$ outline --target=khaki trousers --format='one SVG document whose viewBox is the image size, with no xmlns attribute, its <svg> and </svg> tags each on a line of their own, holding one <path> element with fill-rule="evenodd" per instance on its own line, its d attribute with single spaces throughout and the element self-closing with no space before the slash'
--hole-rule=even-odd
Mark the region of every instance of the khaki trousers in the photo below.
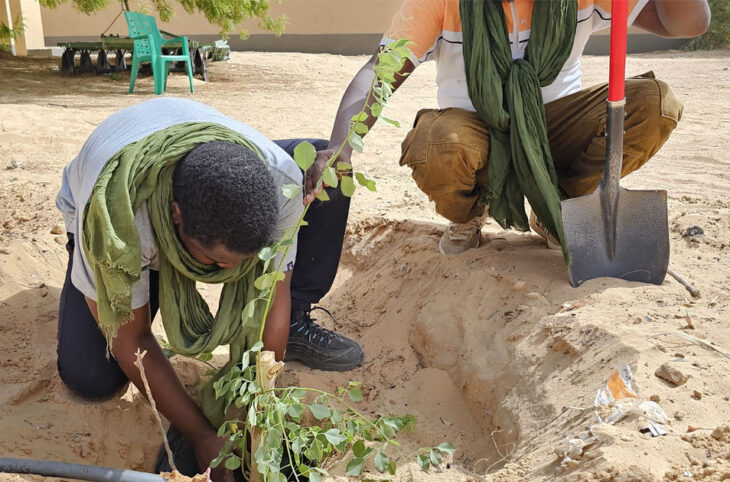
<svg viewBox="0 0 730 482">
<path fill-rule="evenodd" d="M 476 113 L 456 108 L 438 110 L 425 109 L 418 112 L 413 127 L 403 142 L 400 164 L 409 166 L 417 186 L 435 202 L 437 212 L 452 222 L 463 223 L 483 213 L 485 207 L 477 201 L 487 182 L 489 143 L 489 130 Z M 608 84 L 601 84 L 564 97 L 545 105 L 548 137 L 560 188 L 564 196 L 573 197 L 593 192 L 600 182 L 605 161 L 606 135 L 606 104 Z M 641 167 L 661 148 L 681 118 L 682 106 L 666 83 L 656 79 L 652 72 L 626 80 L 626 110 L 622 177 Z"/>
</svg>

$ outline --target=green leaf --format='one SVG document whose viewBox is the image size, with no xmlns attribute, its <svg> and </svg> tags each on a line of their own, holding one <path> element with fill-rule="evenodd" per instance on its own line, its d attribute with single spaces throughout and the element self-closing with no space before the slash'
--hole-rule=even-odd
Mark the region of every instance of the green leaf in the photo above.
<svg viewBox="0 0 730 482">
<path fill-rule="evenodd" d="M 297 455 L 299 455 L 304 447 L 306 443 L 306 441 L 301 438 L 297 438 L 292 442 L 291 447 L 292 451 Z"/>
<path fill-rule="evenodd" d="M 362 392 L 360 388 L 353 388 L 349 390 L 348 391 L 348 395 L 350 399 L 354 402 L 358 402 L 362 400 L 363 398 Z"/>
<path fill-rule="evenodd" d="M 396 473 L 396 464 L 394 461 L 390 461 L 387 466 L 388 471 L 391 475 L 395 475 Z"/>
<path fill-rule="evenodd" d="M 442 452 L 451 455 L 455 452 L 456 449 L 455 446 L 448 442 L 444 442 L 440 444 L 436 447 L 436 448 Z"/>
<path fill-rule="evenodd" d="M 442 462 L 442 458 L 440 454 L 437 450 L 432 449 L 429 453 L 429 458 L 432 465 L 439 468 Z"/>
<path fill-rule="evenodd" d="M 271 245 L 263 248 L 259 251 L 258 255 L 259 259 L 264 260 L 269 260 L 274 258 L 279 250 L 277 245 Z"/>
<path fill-rule="evenodd" d="M 295 388 L 291 393 L 291 397 L 296 400 L 298 401 L 305 397 L 307 393 L 307 391 L 300 388 Z"/>
<path fill-rule="evenodd" d="M 337 410 L 333 410 L 332 413 L 331 418 L 332 422 L 336 424 L 342 421 L 343 419 L 342 414 L 341 412 Z"/>
<path fill-rule="evenodd" d="M 378 450 L 375 454 L 374 461 L 375 466 L 379 472 L 383 473 L 386 469 L 388 464 L 388 457 L 382 451 Z"/>
<path fill-rule="evenodd" d="M 298 184 L 286 184 L 282 186 L 282 192 L 284 196 L 290 199 L 294 199 L 298 197 L 302 192 L 303 186 Z"/>
<path fill-rule="evenodd" d="M 381 115 L 380 118 L 384 121 L 396 127 L 396 128 L 400 128 L 400 123 L 396 120 L 391 119 L 383 115 Z"/>
<path fill-rule="evenodd" d="M 334 446 L 338 446 L 339 445 L 346 440 L 346 436 L 342 435 L 339 429 L 333 428 L 324 433 L 325 438 Z"/>
<path fill-rule="evenodd" d="M 358 172 L 357 174 L 356 172 L 356 178 L 359 184 L 365 187 L 372 192 L 376 192 L 376 185 L 375 181 L 372 180 L 367 178 L 363 173 Z"/>
<path fill-rule="evenodd" d="M 382 112 L 382 108 L 383 108 L 382 104 L 376 102 L 372 104 L 371 109 L 371 114 L 375 117 L 379 117 Z"/>
<path fill-rule="evenodd" d="M 309 448 L 305 453 L 308 458 L 318 462 L 321 461 L 323 454 L 323 449 L 322 442 L 316 439 L 312 443 Z"/>
<path fill-rule="evenodd" d="M 247 321 L 255 315 L 256 301 L 258 300 L 254 299 L 253 299 L 246 304 L 242 313 L 242 319 L 243 321 Z"/>
<path fill-rule="evenodd" d="M 248 350 L 252 352 L 257 352 L 261 350 L 263 347 L 263 342 L 259 341 L 258 341 Z"/>
<path fill-rule="evenodd" d="M 389 417 L 387 417 L 383 419 L 384 426 L 385 425 L 393 429 L 394 433 L 398 431 L 402 428 L 402 424 L 399 424 L 397 419 Z"/>
<path fill-rule="evenodd" d="M 348 139 L 349 146 L 356 151 L 362 153 L 364 149 L 362 137 L 356 132 L 352 132 Z"/>
<path fill-rule="evenodd" d="M 250 363 L 250 354 L 251 352 L 247 350 L 243 353 L 241 361 L 241 366 L 244 368 L 248 367 Z"/>
<path fill-rule="evenodd" d="M 322 482 L 322 480 L 323 480 L 321 475 L 313 471 L 310 471 L 309 476 L 309 478 L 308 476 L 310 482 Z"/>
<path fill-rule="evenodd" d="M 427 454 L 418 454 L 417 459 L 418 464 L 420 468 L 424 471 L 428 471 L 430 467 L 430 460 Z"/>
<path fill-rule="evenodd" d="M 210 361 L 213 357 L 212 353 L 203 353 L 199 355 L 198 355 L 197 359 L 204 362 Z"/>
<path fill-rule="evenodd" d="M 248 411 L 247 418 L 247 422 L 250 428 L 251 427 L 255 427 L 257 421 L 256 404 L 251 404 Z"/>
<path fill-rule="evenodd" d="M 323 405 L 319 404 L 313 404 L 308 406 L 312 414 L 316 419 L 321 420 L 327 418 L 331 416 L 331 412 L 329 408 Z"/>
<path fill-rule="evenodd" d="M 287 482 L 287 478 L 283 473 L 279 472 L 274 472 L 269 480 L 271 482 Z"/>
<path fill-rule="evenodd" d="M 353 127 L 354 132 L 358 134 L 363 135 L 367 133 L 369 129 L 367 125 L 361 122 L 356 122 Z"/>
<path fill-rule="evenodd" d="M 266 434 L 266 443 L 271 449 L 276 448 L 281 446 L 282 442 L 282 435 L 281 431 L 275 428 L 270 428 Z"/>
<path fill-rule="evenodd" d="M 355 115 L 351 118 L 351 122 L 359 122 L 367 120 L 368 116 L 366 112 L 362 111 Z"/>
<path fill-rule="evenodd" d="M 298 420 L 303 415 L 304 409 L 302 405 L 300 404 L 293 404 L 288 407 L 287 411 L 287 415 L 288 415 L 293 418 Z"/>
<path fill-rule="evenodd" d="M 352 450 L 353 454 L 357 457 L 363 457 L 367 454 L 367 449 L 363 441 L 362 440 L 358 440 L 354 445 L 353 443 Z"/>
<path fill-rule="evenodd" d="M 363 470 L 367 458 L 361 457 L 355 457 L 348 462 L 346 469 L 346 475 L 351 476 L 356 476 L 354 477 L 360 476 Z"/>
<path fill-rule="evenodd" d="M 260 289 L 270 288 L 274 286 L 276 282 L 281 281 L 285 279 L 284 273 L 279 271 L 274 272 L 266 273 L 260 276 L 254 281 L 254 285 L 257 289 L 262 290 Z"/>
<path fill-rule="evenodd" d="M 344 195 L 350 198 L 355 192 L 356 186 L 352 177 L 348 176 L 343 176 L 341 180 L 341 190 Z"/>
<path fill-rule="evenodd" d="M 328 201 L 331 199 L 330 198 L 326 190 L 324 189 L 323 189 L 319 191 L 319 192 L 315 197 L 319 200 L 325 202 L 323 201 Z"/>
<path fill-rule="evenodd" d="M 352 164 L 348 162 L 337 161 L 337 170 L 340 171 L 350 171 L 352 168 Z"/>
<path fill-rule="evenodd" d="M 241 465 L 241 460 L 238 456 L 231 454 L 229 458 L 227 460 L 226 458 L 225 467 L 229 470 L 234 470 L 238 469 Z"/>
<path fill-rule="evenodd" d="M 323 181 L 327 186 L 334 187 L 338 185 L 337 173 L 333 167 L 329 166 L 323 171 L 322 176 Z"/>
<path fill-rule="evenodd" d="M 316 157 L 316 150 L 314 146 L 307 141 L 303 141 L 297 145 L 294 149 L 294 159 L 296 163 L 302 171 L 306 171 L 314 162 Z"/>
</svg>

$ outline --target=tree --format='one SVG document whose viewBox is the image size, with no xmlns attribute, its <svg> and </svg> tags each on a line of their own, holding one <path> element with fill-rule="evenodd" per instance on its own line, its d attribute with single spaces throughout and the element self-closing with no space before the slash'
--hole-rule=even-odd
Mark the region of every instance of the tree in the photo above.
<svg viewBox="0 0 730 482">
<path fill-rule="evenodd" d="M 17 38 L 23 34 L 25 26 L 20 16 L 14 20 L 12 24 L 14 28 L 12 28 L 2 21 L 0 21 L 0 50 L 5 50 L 9 49 L 11 45 L 11 41 Z"/>
<path fill-rule="evenodd" d="M 222 35 L 226 36 L 236 30 L 243 39 L 248 36 L 247 30 L 237 30 L 237 26 L 248 19 L 258 19 L 261 27 L 267 31 L 280 35 L 284 29 L 286 18 L 283 14 L 276 18 L 272 17 L 269 12 L 270 4 L 269 0 L 176 0 L 189 14 L 202 13 L 209 23 L 220 27 Z M 110 0 L 71 0 L 74 7 L 87 15 L 103 9 L 109 5 Z M 152 7 L 163 22 L 168 22 L 173 14 L 173 6 L 171 0 L 151 0 Z M 50 8 L 56 8 L 67 0 L 40 0 L 41 5 Z M 123 9 L 130 10 L 127 0 L 122 0 Z"/>
</svg>

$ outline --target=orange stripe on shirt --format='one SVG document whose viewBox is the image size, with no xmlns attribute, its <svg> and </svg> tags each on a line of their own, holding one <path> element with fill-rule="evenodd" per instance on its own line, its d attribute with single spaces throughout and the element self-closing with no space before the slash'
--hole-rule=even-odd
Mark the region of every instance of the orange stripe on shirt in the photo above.
<svg viewBox="0 0 730 482">
<path fill-rule="evenodd" d="M 422 58 L 440 35 L 444 24 L 445 0 L 404 0 L 400 8 L 393 18 L 390 29 L 386 33 L 386 37 L 393 39 L 405 38 L 414 43 L 409 48 L 416 58 Z M 457 1 L 457 15 L 458 13 L 458 0 Z"/>
</svg>

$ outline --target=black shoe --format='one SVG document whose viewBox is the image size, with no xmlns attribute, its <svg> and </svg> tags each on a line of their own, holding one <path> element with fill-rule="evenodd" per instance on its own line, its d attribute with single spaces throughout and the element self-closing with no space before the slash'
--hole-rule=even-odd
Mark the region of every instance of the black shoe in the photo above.
<svg viewBox="0 0 730 482">
<path fill-rule="evenodd" d="M 326 371 L 344 371 L 351 370 L 363 361 L 363 350 L 357 342 L 320 326 L 311 319 L 311 311 L 320 309 L 335 319 L 330 312 L 323 308 L 317 307 L 312 308 L 309 303 L 292 300 L 292 305 L 289 338 L 285 357 L 285 361 L 299 361 L 311 368 Z"/>
</svg>

